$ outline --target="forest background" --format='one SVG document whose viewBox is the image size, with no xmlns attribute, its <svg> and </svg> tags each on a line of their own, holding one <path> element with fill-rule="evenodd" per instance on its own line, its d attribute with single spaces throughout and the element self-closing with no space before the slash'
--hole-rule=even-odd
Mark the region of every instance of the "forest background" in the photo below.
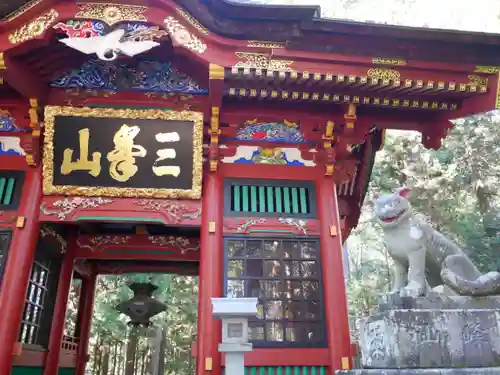
<svg viewBox="0 0 500 375">
<path fill-rule="evenodd" d="M 464 249 L 483 271 L 498 270 L 500 266 L 500 168 L 498 161 L 500 150 L 500 110 L 457 120 L 442 146 L 438 151 L 424 149 L 420 141 L 420 133 L 393 131 L 387 132 L 383 149 L 378 152 L 359 224 L 346 242 L 349 259 L 346 276 L 353 340 L 357 339 L 360 319 L 370 314 L 376 306 L 379 295 L 388 291 L 392 279 L 391 270 L 392 263 L 381 241 L 381 231 L 373 219 L 372 197 L 375 192 L 388 192 L 401 185 L 412 188 L 411 201 L 415 211 L 425 215 L 434 227 L 452 239 Z M 111 367 L 125 358 L 117 358 L 113 363 L 112 356 L 124 356 L 114 349 L 126 342 L 126 318 L 118 315 L 114 307 L 120 302 L 132 296 L 126 282 L 150 280 L 159 287 L 156 297 L 167 304 L 167 311 L 161 314 L 158 321 L 166 331 L 166 359 L 165 375 L 194 374 L 194 362 L 191 356 L 191 346 L 196 336 L 197 278 L 168 275 L 137 275 L 99 278 L 93 321 L 90 353 L 89 374 L 100 375 L 103 369 L 97 363 L 107 356 Z M 463 0 L 322 0 L 237 0 L 241 2 L 299 5 L 321 5 L 323 17 L 351 19 L 358 21 L 500 33 L 500 0 L 477 0 L 473 3 Z M 74 283 L 71 294 L 68 322 L 68 333 L 73 329 L 79 285 Z"/>
</svg>

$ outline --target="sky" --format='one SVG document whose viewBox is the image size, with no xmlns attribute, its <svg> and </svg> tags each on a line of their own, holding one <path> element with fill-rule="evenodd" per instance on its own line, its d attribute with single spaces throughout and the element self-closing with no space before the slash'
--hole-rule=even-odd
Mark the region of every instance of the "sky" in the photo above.
<svg viewBox="0 0 500 375">
<path fill-rule="evenodd" d="M 459 30 L 495 33 L 500 33 L 500 0 L 374 0 L 231 0 L 235 2 L 301 5 L 319 5 L 322 9 L 322 17 L 346 19 L 365 22 L 370 21 L 380 23 Z"/>
</svg>

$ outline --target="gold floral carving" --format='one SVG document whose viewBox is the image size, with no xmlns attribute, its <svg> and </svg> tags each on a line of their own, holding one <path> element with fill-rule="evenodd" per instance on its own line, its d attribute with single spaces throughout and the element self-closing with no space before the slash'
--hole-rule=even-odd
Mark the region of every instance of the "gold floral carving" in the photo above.
<svg viewBox="0 0 500 375">
<path fill-rule="evenodd" d="M 201 195 L 203 157 L 202 153 L 203 143 L 203 114 L 199 112 L 183 111 L 182 112 L 150 109 L 146 110 L 101 108 L 46 106 L 45 111 L 45 139 L 43 161 L 43 189 L 45 194 L 93 196 L 134 197 L 181 198 L 199 199 Z M 184 190 L 178 189 L 168 189 L 146 188 L 77 186 L 66 185 L 54 186 L 53 182 L 54 172 L 54 148 L 53 144 L 55 120 L 56 116 L 102 118 L 171 120 L 188 121 L 194 122 L 193 143 L 193 169 L 192 188 Z"/>
<path fill-rule="evenodd" d="M 490 66 L 476 66 L 475 72 L 480 73 L 484 73 L 497 74 L 497 83 L 496 100 L 495 107 L 496 109 L 500 109 L 500 67 Z"/>
<path fill-rule="evenodd" d="M 307 224 L 307 220 L 298 219 L 292 218 L 279 218 L 278 221 L 282 224 L 292 226 L 294 227 L 305 235 L 307 235 L 308 229 Z"/>
<path fill-rule="evenodd" d="M 84 19 L 94 19 L 103 21 L 111 26 L 116 23 L 124 21 L 146 22 L 147 18 L 143 14 L 148 8 L 144 6 L 124 5 L 120 4 L 102 3 L 81 3 L 77 4 L 80 10 L 75 16 L 75 18 Z"/>
<path fill-rule="evenodd" d="M 285 42 L 277 42 L 259 41 L 249 40 L 247 46 L 247 47 L 254 48 L 258 48 L 277 49 L 281 49 L 285 48 Z"/>
<path fill-rule="evenodd" d="M 290 60 L 278 60 L 270 59 L 269 64 L 269 69 L 279 71 L 292 71 L 292 70 L 289 66 L 294 62 Z"/>
<path fill-rule="evenodd" d="M 10 22 L 42 2 L 42 0 L 33 0 L 28 2 L 13 12 L 4 17 L 3 20 L 6 22 Z"/>
<path fill-rule="evenodd" d="M 82 242 L 79 236 L 76 241 L 77 245 L 81 248 L 86 248 L 94 252 L 97 248 L 102 247 L 108 245 L 124 245 L 128 243 L 132 236 L 127 236 L 105 235 L 100 236 L 90 237 L 88 240 L 88 244 L 82 243 Z"/>
<path fill-rule="evenodd" d="M 374 57 L 372 58 L 372 62 L 373 64 L 382 65 L 388 65 L 403 66 L 407 64 L 406 60 L 397 58 L 386 58 L 378 57 Z"/>
<path fill-rule="evenodd" d="M 31 21 L 27 24 L 18 29 L 9 35 L 9 41 L 13 44 L 24 42 L 38 37 L 44 33 L 59 16 L 58 12 L 52 9 L 48 12 L 38 17 Z"/>
<path fill-rule="evenodd" d="M 100 197 L 94 198 L 85 198 L 76 197 L 72 198 L 66 198 L 59 200 L 55 201 L 50 205 L 55 208 L 50 209 L 46 206 L 45 202 L 40 205 L 40 211 L 46 215 L 55 215 L 61 220 L 65 220 L 67 216 L 72 213 L 77 209 L 83 209 L 96 208 L 102 205 L 109 204 L 113 202 L 111 199 L 105 199 Z"/>
<path fill-rule="evenodd" d="M 396 70 L 392 69 L 372 68 L 373 69 L 369 69 L 367 73 L 367 77 L 374 79 L 389 80 L 396 81 L 400 80 L 400 74 L 401 73 Z"/>
<path fill-rule="evenodd" d="M 206 35 L 210 33 L 206 27 L 205 27 L 190 14 L 184 10 L 180 8 L 176 8 L 177 12 L 184 18 L 195 28 L 201 33 Z"/>
<path fill-rule="evenodd" d="M 500 67 L 490 66 L 476 66 L 475 71 L 477 73 L 492 73 L 492 74 L 500 72 Z"/>
<path fill-rule="evenodd" d="M 468 77 L 469 81 L 469 85 L 487 85 L 488 81 L 489 80 L 485 77 L 483 77 L 476 75 L 469 75 Z"/>
<path fill-rule="evenodd" d="M 5 70 L 7 69 L 5 63 L 4 57 L 4 53 L 2 52 L 0 52 L 0 70 Z"/>
<path fill-rule="evenodd" d="M 201 217 L 201 208 L 192 208 L 185 204 L 180 203 L 166 200 L 138 199 L 139 200 L 134 200 L 134 204 L 146 210 L 159 211 L 165 214 L 170 217 L 172 223 L 179 223 L 186 219 L 189 220 L 193 220 L 197 219 Z"/>
<path fill-rule="evenodd" d="M 47 237 L 47 236 L 54 237 L 59 243 L 61 247 L 61 253 L 65 253 L 67 248 L 68 243 L 67 242 L 62 235 L 56 232 L 54 228 L 45 225 L 40 228 L 40 234 L 42 238 Z"/>
<path fill-rule="evenodd" d="M 269 67 L 269 63 L 270 57 L 266 54 L 257 53 L 241 52 L 236 52 L 236 56 L 245 61 L 241 61 L 234 65 L 234 67 L 241 68 L 247 68 L 266 69 Z"/>
<path fill-rule="evenodd" d="M 0 211 L 0 223 L 5 224 L 11 224 L 15 222 L 18 218 L 18 216 L 9 212 L 10 213 L 6 215 L 6 212 L 4 211 Z"/>
<path fill-rule="evenodd" d="M 197 53 L 202 54 L 206 51 L 207 45 L 200 39 L 195 35 L 190 32 L 177 20 L 170 16 L 164 19 L 165 26 L 171 38 L 177 42 L 180 45 L 192 51 Z"/>
<path fill-rule="evenodd" d="M 500 70 L 497 76 L 497 85 L 496 100 L 496 104 L 495 108 L 498 109 L 500 109 Z"/>
<path fill-rule="evenodd" d="M 153 244 L 161 246 L 171 246 L 176 248 L 183 254 L 184 254 L 190 251 L 200 251 L 200 243 L 198 242 L 193 243 L 189 238 L 178 236 L 149 236 L 148 238 L 151 242 Z"/>
<path fill-rule="evenodd" d="M 278 71 L 290 71 L 294 70 L 289 66 L 294 63 L 294 61 L 288 60 L 278 60 L 272 59 L 269 55 L 260 53 L 236 52 L 237 57 L 244 60 L 235 64 L 233 67 L 238 68 L 243 68 L 266 69 Z"/>
</svg>

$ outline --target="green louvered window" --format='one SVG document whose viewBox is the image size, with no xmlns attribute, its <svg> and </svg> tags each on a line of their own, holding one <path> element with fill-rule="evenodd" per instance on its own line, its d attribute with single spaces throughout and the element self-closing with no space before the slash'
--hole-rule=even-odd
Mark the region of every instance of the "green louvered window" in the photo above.
<svg viewBox="0 0 500 375">
<path fill-rule="evenodd" d="M 225 192 L 225 198 L 226 213 L 232 216 L 288 216 L 315 217 L 315 205 L 314 184 L 310 182 L 298 181 L 270 180 L 255 180 L 233 179 L 226 181 Z"/>
<path fill-rule="evenodd" d="M 20 198 L 21 190 L 24 178 L 24 173 L 19 171 L 0 171 L 0 210 L 11 209 L 16 209 L 18 206 Z"/>
</svg>

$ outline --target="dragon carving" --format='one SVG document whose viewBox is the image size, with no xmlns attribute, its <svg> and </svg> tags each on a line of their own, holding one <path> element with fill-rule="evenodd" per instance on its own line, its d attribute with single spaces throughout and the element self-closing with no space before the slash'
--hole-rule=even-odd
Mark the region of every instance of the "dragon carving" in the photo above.
<svg viewBox="0 0 500 375">
<path fill-rule="evenodd" d="M 375 197 L 375 211 L 376 219 L 383 229 L 385 245 L 395 264 L 393 293 L 398 293 L 404 297 L 414 297 L 425 296 L 431 290 L 449 295 L 482 296 L 500 294 L 500 272 L 492 272 L 482 274 L 460 247 L 436 230 L 423 219 L 413 213 L 408 197 L 410 190 L 406 188 L 400 188 L 389 194 Z"/>
</svg>

